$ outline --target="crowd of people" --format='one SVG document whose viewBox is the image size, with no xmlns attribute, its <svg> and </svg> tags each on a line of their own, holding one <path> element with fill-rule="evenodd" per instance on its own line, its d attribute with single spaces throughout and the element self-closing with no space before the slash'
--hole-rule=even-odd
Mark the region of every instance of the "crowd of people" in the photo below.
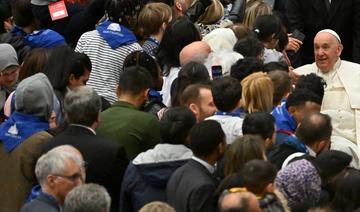
<svg viewBox="0 0 360 212">
<path fill-rule="evenodd" d="M 128 212 L 132 211 L 149 212 L 261 212 L 314 211 L 321 212 L 360 211 L 360 63 L 360 0 L 84 0 L 0 0 L 0 212 L 61 212 Z"/>
</svg>

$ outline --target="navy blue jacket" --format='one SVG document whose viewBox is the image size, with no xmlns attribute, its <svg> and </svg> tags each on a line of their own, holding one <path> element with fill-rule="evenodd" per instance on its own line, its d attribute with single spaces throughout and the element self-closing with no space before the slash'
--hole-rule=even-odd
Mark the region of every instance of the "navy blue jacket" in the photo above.
<svg viewBox="0 0 360 212">
<path fill-rule="evenodd" d="M 38 197 L 33 200 L 30 202 L 24 205 L 20 211 L 21 212 L 38 212 L 42 211 L 51 212 L 60 212 L 60 208 L 58 204 L 53 197 L 51 197 L 48 195 L 41 192 Z"/>
<path fill-rule="evenodd" d="M 191 158 L 192 154 L 191 150 L 182 145 L 158 144 L 154 148 L 140 154 L 128 165 L 121 187 L 120 198 L 120 212 L 134 211 L 138 211 L 146 204 L 153 201 L 161 201 L 166 202 L 166 189 L 167 183 L 171 176 L 176 170 L 187 162 Z"/>
</svg>

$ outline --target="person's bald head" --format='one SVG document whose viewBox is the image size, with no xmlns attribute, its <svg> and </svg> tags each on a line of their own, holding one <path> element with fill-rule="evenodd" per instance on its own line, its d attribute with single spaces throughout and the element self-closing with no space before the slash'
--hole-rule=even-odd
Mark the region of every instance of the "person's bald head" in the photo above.
<svg viewBox="0 0 360 212">
<path fill-rule="evenodd" d="M 331 30 L 323 30 L 319 32 L 315 35 L 314 42 L 314 50 L 315 60 L 317 67 L 322 71 L 320 72 L 326 73 L 333 69 L 340 56 L 343 49 L 340 38 L 335 31 Z"/>
<path fill-rule="evenodd" d="M 179 55 L 180 65 L 182 66 L 188 63 L 189 62 L 193 61 L 201 63 L 204 63 L 206 58 L 207 58 L 211 51 L 211 49 L 209 45 L 205 42 L 201 41 L 196 41 L 189 44 L 182 49 Z"/>
<path fill-rule="evenodd" d="M 234 211 L 251 212 L 260 212 L 261 210 L 259 206 L 258 201 L 256 197 L 253 193 L 247 192 L 234 192 L 236 193 L 231 193 L 224 195 L 220 203 L 220 212 Z"/>
</svg>

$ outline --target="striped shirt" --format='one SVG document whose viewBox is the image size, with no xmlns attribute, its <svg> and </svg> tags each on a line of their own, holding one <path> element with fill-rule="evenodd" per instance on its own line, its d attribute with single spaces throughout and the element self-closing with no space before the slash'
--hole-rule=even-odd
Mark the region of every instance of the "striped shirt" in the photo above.
<svg viewBox="0 0 360 212">
<path fill-rule="evenodd" d="M 104 97 L 111 104 L 118 100 L 116 93 L 116 87 L 118 83 L 120 73 L 123 67 L 123 63 L 125 59 L 131 52 L 135 51 L 142 50 L 141 46 L 137 43 L 133 43 L 128 45 L 121 46 L 114 50 L 108 44 L 100 35 L 97 30 L 93 30 L 85 33 L 81 36 L 77 44 L 75 51 L 79 52 L 84 53 L 90 58 L 92 65 L 92 69 L 87 85 L 93 88 L 99 95 Z"/>
</svg>

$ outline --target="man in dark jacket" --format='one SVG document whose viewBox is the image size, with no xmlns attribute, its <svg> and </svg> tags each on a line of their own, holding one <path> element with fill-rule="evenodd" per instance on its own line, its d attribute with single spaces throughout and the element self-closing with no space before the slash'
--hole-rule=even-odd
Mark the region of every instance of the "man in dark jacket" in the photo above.
<svg viewBox="0 0 360 212">
<path fill-rule="evenodd" d="M 61 207 L 64 203 L 66 195 L 75 187 L 83 184 L 85 175 L 84 161 L 80 152 L 75 148 L 68 145 L 64 145 L 53 149 L 40 157 L 36 164 L 35 171 L 36 177 L 42 188 L 42 190 L 36 198 L 22 207 L 21 212 L 36 212 L 40 211 L 55 212 L 61 212 Z"/>
<path fill-rule="evenodd" d="M 191 150 L 187 148 L 188 142 L 189 144 L 188 136 L 191 129 L 196 123 L 196 119 L 193 113 L 186 107 L 176 107 L 168 109 L 160 121 L 160 130 L 162 142 L 154 147 L 154 148 L 139 154 L 129 165 L 125 173 L 125 176 L 122 185 L 120 204 L 120 211 L 138 211 L 146 204 L 153 201 L 161 201 L 166 202 L 166 186 L 169 179 L 175 170 L 186 163 L 191 158 L 193 154 Z"/>
<path fill-rule="evenodd" d="M 279 169 L 285 166 L 293 159 L 302 155 L 307 154 L 315 158 L 321 151 L 329 149 L 330 143 L 330 139 L 332 131 L 331 119 L 328 115 L 319 113 L 314 113 L 309 115 L 303 120 L 301 124 L 296 131 L 295 135 L 290 136 L 286 138 L 284 142 L 275 144 L 268 154 L 269 161 L 273 164 Z M 301 154 L 294 154 L 296 153 L 303 153 Z"/>
<path fill-rule="evenodd" d="M 99 119 L 101 108 L 101 100 L 94 90 L 88 87 L 83 86 L 67 92 L 64 102 L 64 108 L 70 123 L 70 126 L 63 132 L 54 138 L 44 146 L 44 150 L 47 151 L 55 147 L 62 145 L 72 145 L 80 151 L 87 163 L 87 169 L 86 182 L 99 184 L 105 187 L 109 193 L 112 199 L 111 210 L 116 212 L 119 206 L 118 204 L 120 188 L 120 184 L 128 162 L 124 148 L 115 142 L 107 140 L 96 135 L 95 130 L 99 123 Z"/>
<path fill-rule="evenodd" d="M 169 181 L 167 187 L 167 195 L 168 203 L 174 207 L 179 212 L 210 212 L 216 210 L 216 202 L 213 195 L 217 185 L 212 176 L 215 169 L 214 164 L 221 158 L 224 153 L 226 143 L 225 142 L 225 135 L 219 123 L 213 120 L 206 120 L 194 126 L 190 133 L 190 147 L 194 155 L 191 160 L 174 172 Z"/>
</svg>

